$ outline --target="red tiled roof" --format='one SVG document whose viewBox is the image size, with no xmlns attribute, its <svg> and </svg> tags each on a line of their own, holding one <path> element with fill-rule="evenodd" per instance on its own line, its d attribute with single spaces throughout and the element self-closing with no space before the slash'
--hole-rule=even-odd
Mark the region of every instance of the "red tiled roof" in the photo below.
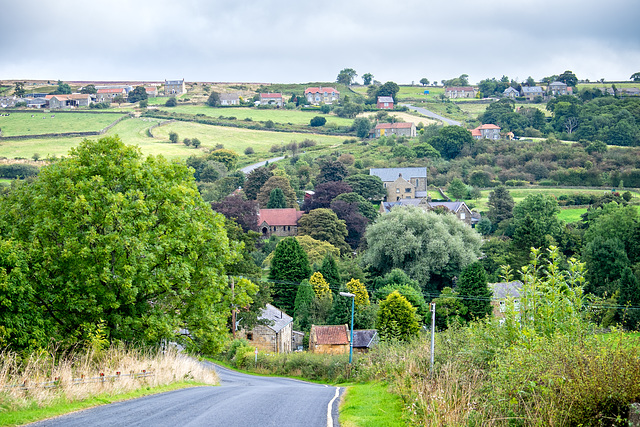
<svg viewBox="0 0 640 427">
<path fill-rule="evenodd" d="M 261 93 L 260 96 L 262 98 L 282 98 L 282 94 L 278 93 Z"/>
<path fill-rule="evenodd" d="M 476 129 L 480 130 L 487 129 L 502 129 L 498 126 L 493 124 L 484 124 L 482 125 L 477 127 Z"/>
<path fill-rule="evenodd" d="M 305 90 L 305 94 L 310 93 L 316 93 L 321 92 L 321 93 L 325 92 L 332 93 L 339 93 L 335 88 L 329 87 L 324 88 L 322 87 L 310 87 L 306 89 Z"/>
<path fill-rule="evenodd" d="M 482 136 L 482 135 L 481 131 L 477 128 L 472 130 L 471 129 L 471 133 L 472 137 L 477 136 Z"/>
<path fill-rule="evenodd" d="M 411 128 L 413 125 L 413 123 L 407 122 L 399 122 L 397 123 L 380 123 L 376 125 L 375 129 L 396 129 Z"/>
<path fill-rule="evenodd" d="M 335 345 L 348 344 L 350 343 L 349 336 L 349 331 L 347 325 L 328 325 L 324 326 L 312 325 L 315 330 L 316 338 L 316 344 L 324 344 Z"/>
<path fill-rule="evenodd" d="M 46 94 L 45 99 L 49 100 L 55 97 L 58 99 L 86 99 L 90 96 L 87 94 L 59 94 L 57 95 L 47 95 Z"/>
<path fill-rule="evenodd" d="M 271 226 L 296 225 L 297 222 L 304 213 L 303 211 L 299 211 L 293 208 L 286 208 L 282 209 L 259 209 L 258 223 L 259 227 L 264 222 Z"/>
<path fill-rule="evenodd" d="M 122 89 L 99 89 L 98 88 L 97 93 L 101 94 L 102 93 L 122 93 L 126 92 L 125 89 L 121 88 Z"/>
<path fill-rule="evenodd" d="M 144 87 L 145 91 L 149 92 L 150 91 L 157 91 L 157 88 L 155 87 L 145 87 L 145 89 Z"/>
</svg>

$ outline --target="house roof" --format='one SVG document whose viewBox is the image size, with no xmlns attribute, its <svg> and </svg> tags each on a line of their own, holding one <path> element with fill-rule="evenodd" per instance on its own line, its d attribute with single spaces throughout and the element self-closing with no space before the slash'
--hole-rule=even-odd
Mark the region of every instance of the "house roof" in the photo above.
<svg viewBox="0 0 640 427">
<path fill-rule="evenodd" d="M 400 122 L 396 123 L 380 123 L 376 125 L 375 129 L 396 129 L 407 128 L 411 128 L 416 125 L 415 124 L 410 122 Z"/>
<path fill-rule="evenodd" d="M 86 99 L 90 97 L 90 95 L 88 94 L 59 94 L 57 95 L 48 95 L 44 98 L 48 100 L 49 100 L 53 98 L 60 100 L 67 99 L 65 100 L 74 99 Z"/>
<path fill-rule="evenodd" d="M 165 80 L 165 85 L 180 85 L 184 83 L 184 79 L 180 80 Z"/>
<path fill-rule="evenodd" d="M 428 202 L 429 206 L 433 208 L 440 206 L 446 207 L 446 208 L 455 213 L 457 213 L 463 206 L 466 207 L 466 204 L 462 201 L 456 201 L 454 202 Z"/>
<path fill-rule="evenodd" d="M 261 93 L 260 96 L 262 98 L 282 98 L 282 94 L 280 93 Z"/>
<path fill-rule="evenodd" d="M 153 86 L 149 86 L 151 87 L 144 87 L 145 91 L 150 92 L 148 91 L 154 92 L 152 91 L 157 91 L 157 87 Z"/>
<path fill-rule="evenodd" d="M 353 348 L 370 348 L 373 343 L 377 340 L 377 330 L 373 329 L 366 330 L 353 330 Z"/>
<path fill-rule="evenodd" d="M 522 86 L 522 92 L 525 93 L 543 93 L 543 92 L 542 88 L 538 86 L 529 87 L 525 86 Z"/>
<path fill-rule="evenodd" d="M 489 285 L 493 293 L 493 298 L 496 299 L 515 298 L 520 297 L 521 290 L 523 285 L 521 281 L 514 281 L 510 282 L 502 282 L 490 284 Z"/>
<path fill-rule="evenodd" d="M 394 182 L 400 175 L 407 180 L 411 178 L 427 178 L 427 167 L 414 167 L 412 168 L 370 168 L 370 175 L 379 176 L 383 182 Z"/>
<path fill-rule="evenodd" d="M 312 325 L 312 330 L 315 330 L 316 344 L 341 345 L 350 343 L 349 334 L 349 330 L 346 324 L 342 325 L 326 325 L 322 326 L 318 325 Z"/>
<path fill-rule="evenodd" d="M 394 101 L 392 97 L 388 96 L 380 96 L 377 98 L 377 102 L 388 102 L 393 103 Z"/>
<path fill-rule="evenodd" d="M 421 205 L 428 204 L 429 207 L 433 209 L 439 206 L 442 206 L 454 213 L 457 213 L 464 205 L 466 208 L 466 204 L 462 201 L 439 202 L 427 201 L 425 199 L 415 198 L 410 199 L 401 199 L 397 201 L 393 202 L 383 202 L 382 206 L 385 212 L 389 212 L 393 207 L 400 206 L 415 206 L 419 207 Z"/>
<path fill-rule="evenodd" d="M 482 135 L 481 131 L 477 128 L 476 129 L 472 129 L 471 132 L 472 137 L 481 137 Z"/>
<path fill-rule="evenodd" d="M 550 82 L 549 86 L 560 87 L 566 87 L 568 86 L 564 83 L 559 81 L 555 81 L 551 83 Z"/>
<path fill-rule="evenodd" d="M 262 309 L 259 319 L 265 319 L 274 323 L 271 325 L 265 325 L 277 333 L 286 326 L 293 321 L 293 318 L 285 313 L 281 310 L 274 306 L 270 304 L 266 304 L 265 308 Z"/>
<path fill-rule="evenodd" d="M 464 87 L 447 87 L 445 91 L 474 91 L 476 90 L 472 87 L 468 86 Z"/>
<path fill-rule="evenodd" d="M 97 92 L 98 94 L 107 93 L 124 93 L 127 91 L 123 88 L 109 88 L 105 89 L 98 89 Z"/>
<path fill-rule="evenodd" d="M 304 213 L 303 211 L 299 211 L 293 208 L 283 208 L 281 209 L 260 209 L 258 216 L 258 225 L 260 226 L 265 222 L 271 226 L 296 225 L 297 222 Z"/>
<path fill-rule="evenodd" d="M 220 95 L 220 99 L 223 100 L 237 100 L 239 99 L 239 95 L 236 93 L 221 93 Z"/>
<path fill-rule="evenodd" d="M 481 125 L 474 129 L 483 130 L 492 129 L 496 129 L 500 130 L 501 128 L 498 126 L 494 124 L 485 124 Z"/>
<path fill-rule="evenodd" d="M 305 94 L 310 93 L 325 93 L 323 92 L 332 93 L 340 93 L 335 88 L 329 87 L 310 87 L 305 89 Z"/>
<path fill-rule="evenodd" d="M 517 90 L 510 86 L 511 87 L 509 87 L 502 92 L 504 93 L 512 93 L 510 92 L 520 93 Z"/>
</svg>

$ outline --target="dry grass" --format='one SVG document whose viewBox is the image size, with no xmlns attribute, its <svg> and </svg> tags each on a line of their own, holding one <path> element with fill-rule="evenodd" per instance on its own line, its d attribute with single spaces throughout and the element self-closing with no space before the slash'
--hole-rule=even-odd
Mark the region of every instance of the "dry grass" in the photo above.
<svg viewBox="0 0 640 427">
<path fill-rule="evenodd" d="M 0 352 L 0 408 L 6 411 L 18 410 L 35 406 L 46 406 L 63 399 L 69 402 L 80 401 L 96 395 L 125 393 L 143 387 L 153 387 L 188 380 L 208 384 L 217 384 L 218 380 L 216 373 L 192 358 L 173 350 L 165 351 L 146 351 L 113 347 L 100 352 L 71 353 L 60 355 L 53 351 L 34 354 L 22 360 L 18 354 L 10 352 Z M 99 375 L 104 373 L 104 379 Z M 119 377 L 115 378 L 118 371 Z"/>
</svg>

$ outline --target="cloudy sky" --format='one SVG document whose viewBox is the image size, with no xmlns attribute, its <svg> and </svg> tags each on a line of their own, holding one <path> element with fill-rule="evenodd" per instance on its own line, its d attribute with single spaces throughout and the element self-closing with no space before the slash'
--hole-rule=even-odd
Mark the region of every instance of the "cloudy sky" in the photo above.
<svg viewBox="0 0 640 427">
<path fill-rule="evenodd" d="M 440 1 L 416 0 L 165 0 L 3 0 L 0 22 L 0 79 L 123 80 L 141 80 L 154 81 L 184 78 L 189 81 L 242 82 L 296 82 L 333 81 L 342 68 L 354 68 L 358 74 L 371 73 L 376 80 L 403 83 L 417 82 L 423 77 L 439 81 L 466 73 L 473 84 L 484 78 L 506 76 L 522 81 L 531 75 L 536 80 L 571 69 L 580 79 L 628 80 L 631 74 L 640 70 L 640 0 L 452 0 Z"/>
</svg>

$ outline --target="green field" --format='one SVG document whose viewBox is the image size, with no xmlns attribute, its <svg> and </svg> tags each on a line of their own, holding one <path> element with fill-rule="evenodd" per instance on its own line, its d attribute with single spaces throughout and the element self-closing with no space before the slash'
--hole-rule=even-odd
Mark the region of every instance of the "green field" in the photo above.
<svg viewBox="0 0 640 427">
<path fill-rule="evenodd" d="M 438 87 L 428 86 L 424 87 L 420 86 L 400 86 L 400 89 L 397 95 L 397 99 L 401 101 L 405 99 L 440 99 L 440 95 L 444 93 L 444 87 Z M 425 90 L 429 91 L 428 95 L 423 94 Z"/>
<path fill-rule="evenodd" d="M 279 109 L 256 109 L 240 107 L 236 108 L 214 108 L 202 105 L 179 105 L 171 108 L 167 107 L 159 108 L 164 111 L 196 115 L 197 114 L 203 114 L 210 117 L 236 117 L 239 122 L 248 118 L 254 121 L 264 121 L 271 120 L 276 123 L 306 125 L 308 125 L 311 119 L 316 116 L 321 116 L 326 118 L 328 125 L 334 124 L 340 126 L 349 126 L 353 123 L 352 119 L 341 118 L 333 115 L 327 115 L 323 114 L 318 111 L 306 111 Z"/>
<path fill-rule="evenodd" d="M 557 217 L 567 223 L 577 222 L 581 220 L 581 215 L 587 212 L 587 208 L 569 208 L 565 209 L 561 209 Z"/>
<path fill-rule="evenodd" d="M 604 88 L 602 87 L 610 88 L 614 83 L 617 89 L 625 88 L 629 88 L 636 87 L 640 88 L 640 82 L 635 82 L 613 83 L 609 83 L 605 81 L 604 84 L 599 82 L 581 83 L 577 84 L 576 87 L 579 91 L 585 88 Z"/>
<path fill-rule="evenodd" d="M 9 116 L 0 116 L 0 127 L 3 136 L 33 135 L 55 133 L 98 131 L 104 128 L 122 116 L 124 114 L 117 112 L 113 112 L 96 114 L 84 113 L 61 113 L 37 111 L 35 112 L 27 112 L 9 113 Z"/>
</svg>

